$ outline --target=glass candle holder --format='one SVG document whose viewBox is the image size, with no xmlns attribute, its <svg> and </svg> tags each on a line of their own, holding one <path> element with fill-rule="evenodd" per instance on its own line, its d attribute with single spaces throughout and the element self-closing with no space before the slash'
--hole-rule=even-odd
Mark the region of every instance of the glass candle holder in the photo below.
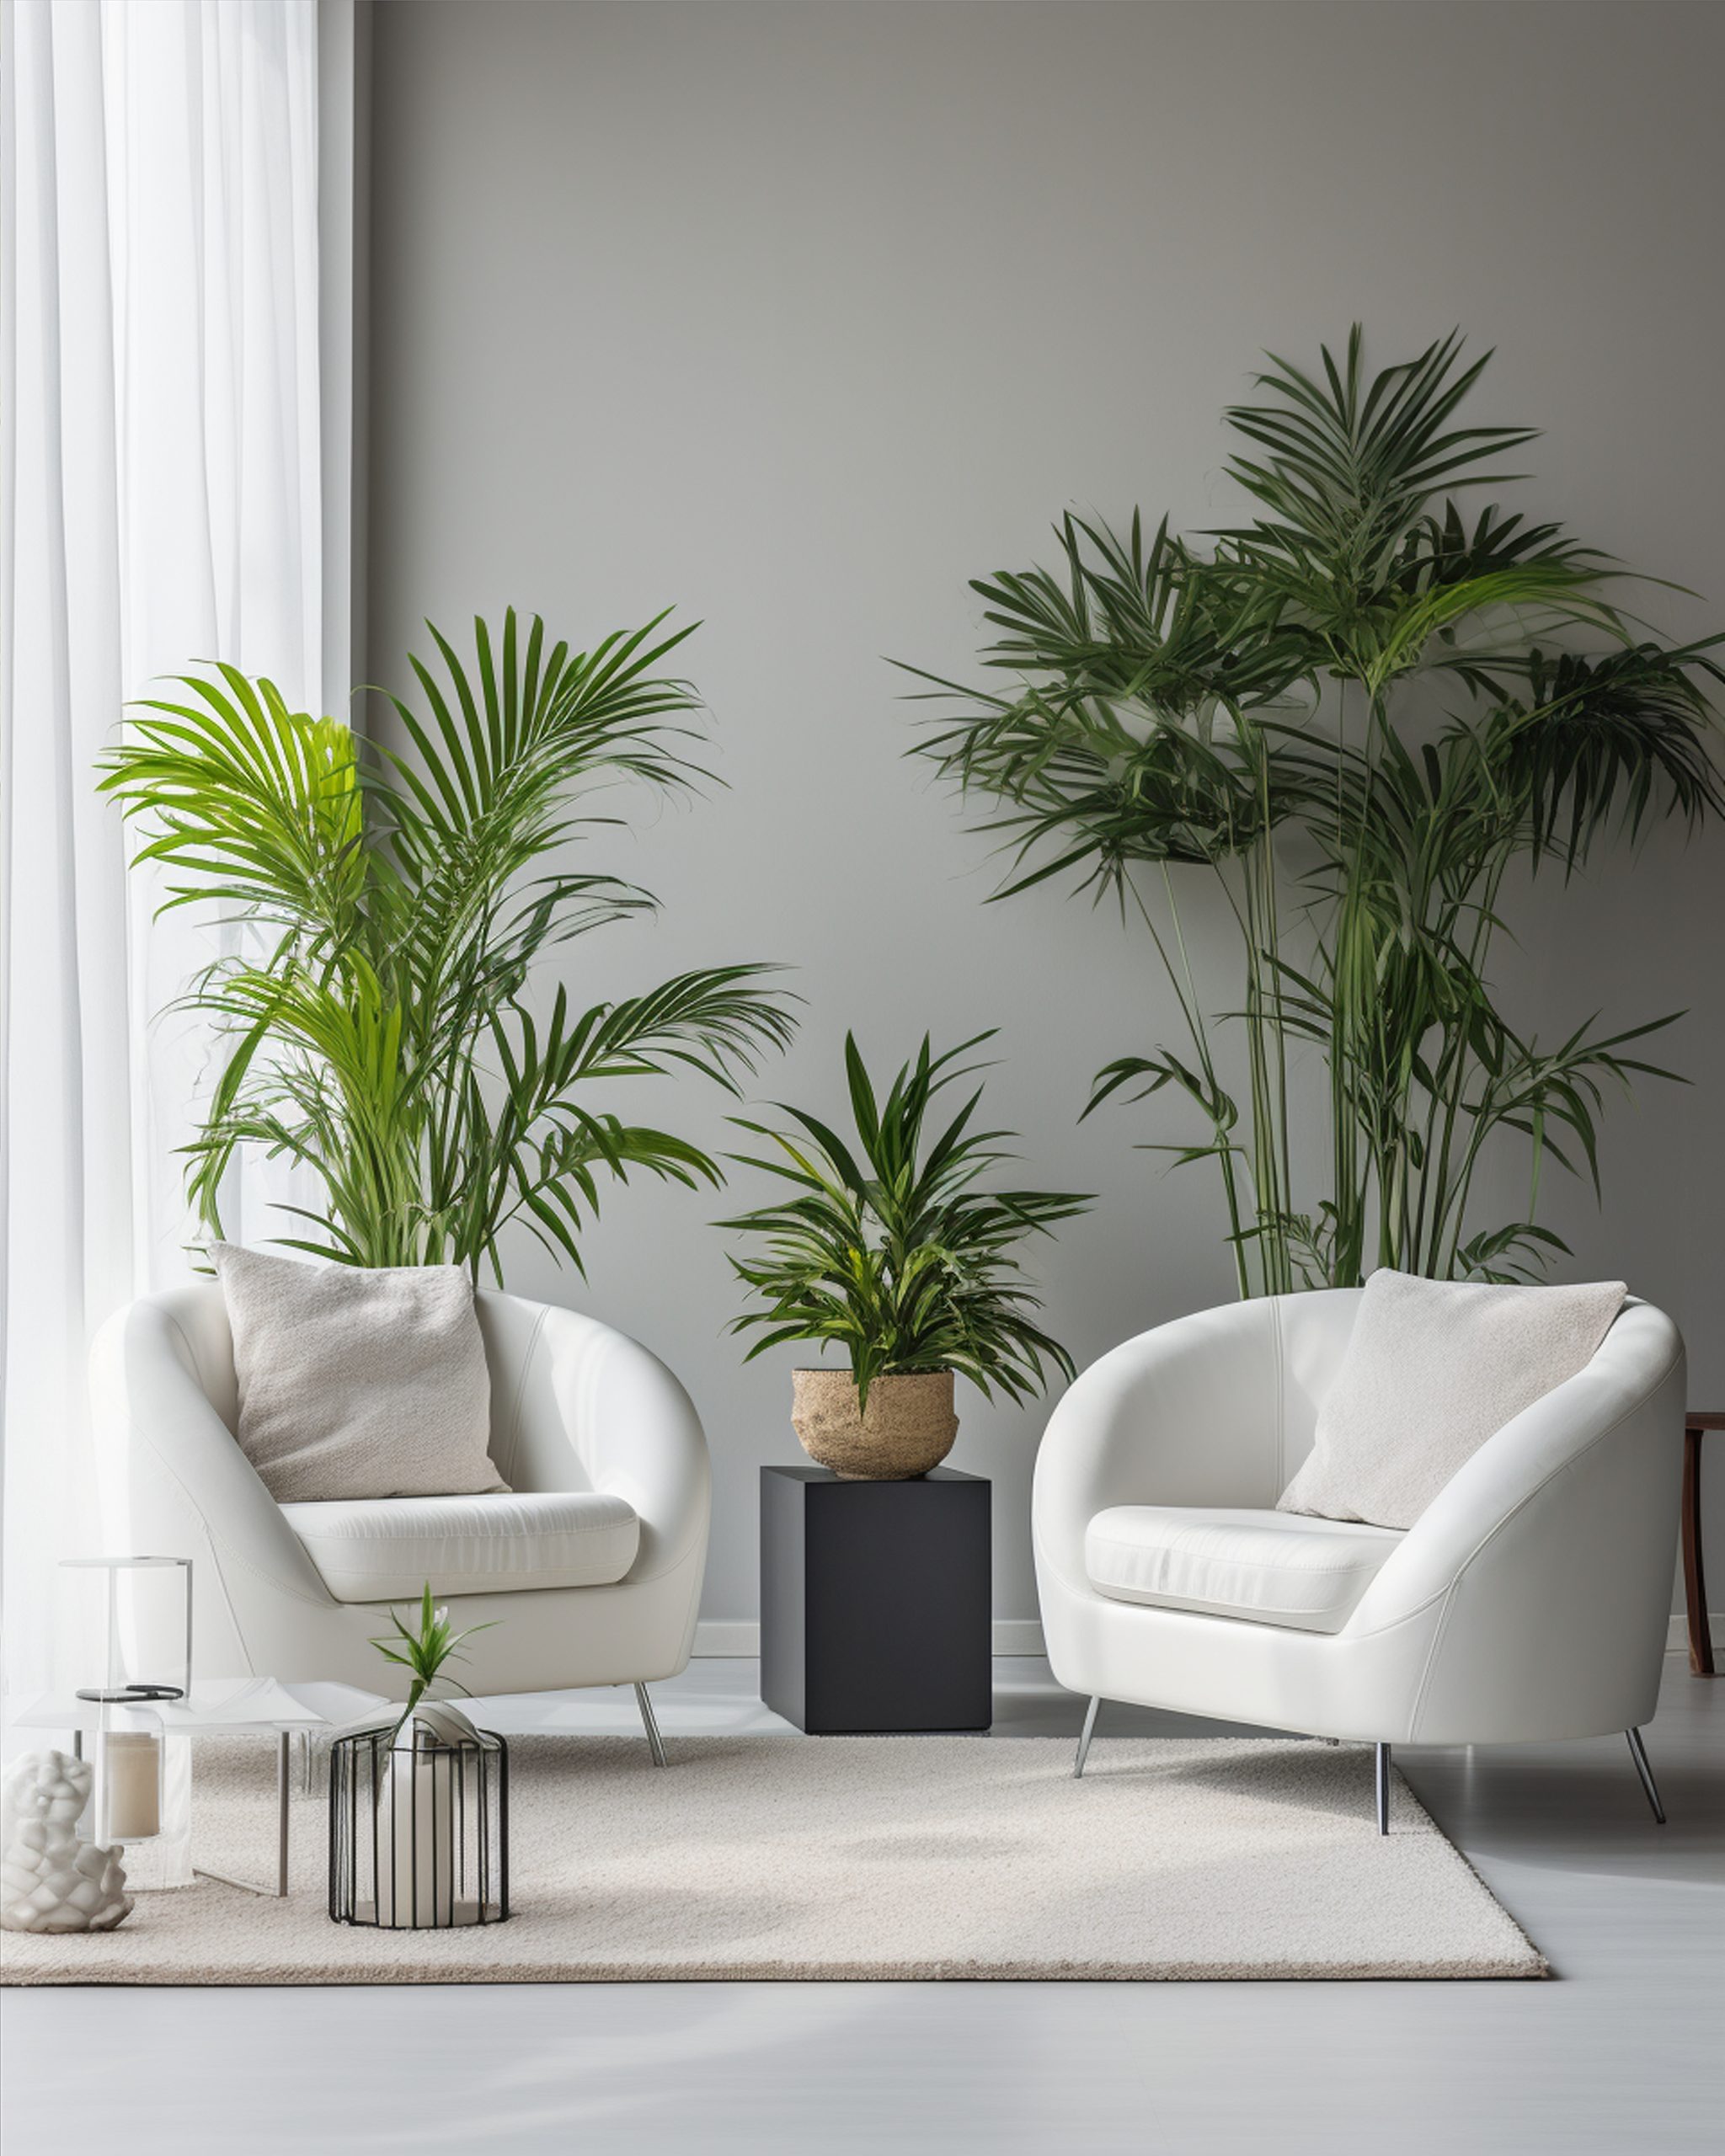
<svg viewBox="0 0 1725 2156">
<path fill-rule="evenodd" d="M 100 1844 L 132 1844 L 157 1838 L 163 1831 L 166 1808 L 165 1737 L 159 1716 L 151 1710 L 153 1700 L 182 1698 L 183 1692 L 167 1687 L 140 1684 L 111 1693 L 88 1688 L 77 1693 L 78 1700 L 99 1707 L 93 1751 L 93 1784 L 89 1810 L 90 1838 Z"/>
<path fill-rule="evenodd" d="M 97 1576 L 102 1582 L 105 1669 L 103 1682 L 77 1689 L 78 1701 L 94 1708 L 93 1785 L 83 1831 L 100 1845 L 156 1844 L 160 1877 L 147 1883 L 175 1886 L 190 1879 L 190 1790 L 183 1739 L 169 1738 L 157 1710 L 161 1703 L 184 1699 L 190 1687 L 191 1564 L 185 1559 L 137 1556 L 64 1560 L 66 1569 Z"/>
</svg>

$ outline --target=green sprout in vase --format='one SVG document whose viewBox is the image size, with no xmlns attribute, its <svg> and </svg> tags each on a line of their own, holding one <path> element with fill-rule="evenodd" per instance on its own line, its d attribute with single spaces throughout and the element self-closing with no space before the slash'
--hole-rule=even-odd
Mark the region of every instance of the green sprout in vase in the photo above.
<svg viewBox="0 0 1725 2156">
<path fill-rule="evenodd" d="M 412 1680 L 407 1701 L 392 1733 L 393 1737 L 406 1725 L 422 1698 L 440 1681 L 469 1698 L 468 1689 L 446 1672 L 444 1664 L 453 1659 L 466 1659 L 462 1642 L 499 1620 L 491 1620 L 458 1632 L 451 1629 L 447 1607 L 435 1608 L 430 1581 L 424 1587 L 418 1630 L 409 1630 L 396 1609 L 389 1612 L 396 1636 L 373 1639 L 369 1642 L 388 1661 L 410 1670 Z"/>
</svg>

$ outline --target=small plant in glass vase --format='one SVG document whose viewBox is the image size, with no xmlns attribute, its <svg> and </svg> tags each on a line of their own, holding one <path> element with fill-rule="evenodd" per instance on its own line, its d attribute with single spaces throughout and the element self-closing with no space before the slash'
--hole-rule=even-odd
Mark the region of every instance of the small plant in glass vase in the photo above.
<svg viewBox="0 0 1725 2156">
<path fill-rule="evenodd" d="M 849 1142 L 815 1116 L 780 1103 L 794 1131 L 734 1118 L 739 1126 L 772 1143 L 777 1157 L 731 1156 L 780 1178 L 789 1188 L 778 1201 L 718 1225 L 759 1239 L 761 1256 L 730 1261 L 757 1305 L 734 1321 L 731 1330 L 761 1331 L 745 1360 L 791 1341 L 841 1348 L 849 1365 L 794 1370 L 793 1424 L 807 1454 L 844 1479 L 913 1479 L 939 1465 L 957 1435 L 953 1380 L 961 1374 L 983 1393 L 1025 1401 L 1044 1388 L 1045 1363 L 1070 1379 L 1075 1369 L 1068 1352 L 1034 1321 L 1040 1304 L 1024 1276 L 1016 1247 L 1091 1204 L 1089 1194 L 978 1187 L 989 1171 L 1011 1157 L 999 1145 L 1014 1133 L 969 1128 L 982 1094 L 978 1086 L 943 1129 L 929 1135 L 936 1096 L 975 1070 L 959 1059 L 994 1036 L 986 1032 L 936 1055 L 927 1037 L 880 1098 L 851 1035 L 844 1053 L 855 1139 Z"/>
</svg>

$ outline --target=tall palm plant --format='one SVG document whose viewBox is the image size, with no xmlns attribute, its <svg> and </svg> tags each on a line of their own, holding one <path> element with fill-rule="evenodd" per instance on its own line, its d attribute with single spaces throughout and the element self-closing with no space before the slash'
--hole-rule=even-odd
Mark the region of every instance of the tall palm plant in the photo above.
<svg viewBox="0 0 1725 2156">
<path fill-rule="evenodd" d="M 661 632 L 664 616 L 580 653 L 547 640 L 537 616 L 522 634 L 511 609 L 498 638 L 478 621 L 470 663 L 433 627 L 434 660 L 411 660 L 423 707 L 391 697 L 403 747 L 367 742 L 339 722 L 290 710 L 275 685 L 223 665 L 179 679 L 183 696 L 148 699 L 104 763 L 102 786 L 145 830 L 138 858 L 163 864 L 170 905 L 212 906 L 243 927 L 249 947 L 216 962 L 190 987 L 184 1003 L 212 1018 L 223 1041 L 224 1065 L 191 1159 L 190 1189 L 204 1225 L 219 1235 L 222 1185 L 238 1150 L 253 1145 L 307 1165 L 323 1185 L 312 1234 L 286 1241 L 328 1259 L 370 1267 L 454 1262 L 501 1277 L 499 1237 L 515 1222 L 579 1267 L 581 1230 L 599 1208 L 601 1182 L 638 1169 L 688 1184 L 723 1179 L 709 1156 L 673 1133 L 622 1120 L 593 1103 L 600 1084 L 691 1067 L 727 1087 L 791 1031 L 783 1002 L 751 963 L 682 973 L 639 996 L 577 1010 L 563 985 L 537 1016 L 528 991 L 536 966 L 566 942 L 654 904 L 640 888 L 572 865 L 572 845 L 608 819 L 578 812 L 598 784 L 624 780 L 676 791 L 697 776 L 685 750 L 699 700 L 664 664 L 691 631 Z"/>
<path fill-rule="evenodd" d="M 1492 507 L 1465 518 L 1455 490 L 1508 482 L 1498 460 L 1533 438 L 1530 429 L 1463 424 L 1459 414 L 1490 355 L 1464 365 L 1459 334 L 1370 376 L 1357 327 L 1340 359 L 1325 349 L 1316 376 L 1275 359 L 1257 381 L 1264 398 L 1226 415 L 1249 446 L 1229 464 L 1256 514 L 1200 547 L 1159 532 L 1151 548 L 1070 516 L 1060 526 L 1063 572 L 1001 574 L 975 584 L 999 634 L 983 659 L 1016 675 L 1009 696 L 934 681 L 964 706 L 922 745 L 962 787 L 996 800 L 1016 863 L 999 896 L 1071 869 L 1145 920 L 1174 990 L 1190 1048 L 1121 1057 L 1097 1075 L 1090 1103 L 1175 1088 L 1199 1107 L 1209 1134 L 1177 1152 L 1219 1162 L 1242 1293 L 1358 1280 L 1371 1260 L 1440 1275 L 1534 1272 L 1558 1241 L 1535 1220 L 1542 1158 L 1597 1174 L 1596 1125 L 1605 1086 L 1656 1069 L 1626 1051 L 1666 1019 L 1610 1036 L 1586 1027 L 1552 1049 L 1520 1035 L 1497 1006 L 1487 968 L 1507 876 L 1518 859 L 1575 868 L 1602 835 L 1669 813 L 1695 821 L 1722 802 L 1710 755 L 1712 647 L 1639 640 L 1612 595 L 1617 566 L 1562 531 Z M 1240 931 L 1249 1103 L 1244 1116 L 1220 1082 L 1213 1022 L 1187 962 L 1180 883 L 1196 869 L 1219 879 Z M 1287 1043 L 1315 1042 L 1328 1065 L 1328 1188 L 1301 1207 L 1290 1143 Z M 1470 1211 L 1482 1153 L 1506 1132 L 1530 1146 L 1528 1219 L 1481 1229 Z M 1461 702 L 1436 739 L 1407 708 L 1415 683 L 1446 686 Z M 1140 875 L 1151 862 L 1161 887 L 1152 900 Z M 1304 890 L 1289 890 L 1290 841 Z"/>
</svg>

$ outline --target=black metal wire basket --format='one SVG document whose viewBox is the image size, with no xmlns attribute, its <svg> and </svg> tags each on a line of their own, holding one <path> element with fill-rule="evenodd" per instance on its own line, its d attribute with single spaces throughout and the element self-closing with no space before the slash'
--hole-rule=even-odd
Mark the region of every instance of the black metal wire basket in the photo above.
<svg viewBox="0 0 1725 2156">
<path fill-rule="evenodd" d="M 332 1746 L 329 1777 L 329 1916 L 335 1922 L 390 1929 L 441 1928 L 500 1922 L 508 1919 L 508 1749 L 501 1736 L 483 1730 L 453 1737 L 415 1716 L 409 1727 L 374 1729 L 338 1737 Z"/>
</svg>

